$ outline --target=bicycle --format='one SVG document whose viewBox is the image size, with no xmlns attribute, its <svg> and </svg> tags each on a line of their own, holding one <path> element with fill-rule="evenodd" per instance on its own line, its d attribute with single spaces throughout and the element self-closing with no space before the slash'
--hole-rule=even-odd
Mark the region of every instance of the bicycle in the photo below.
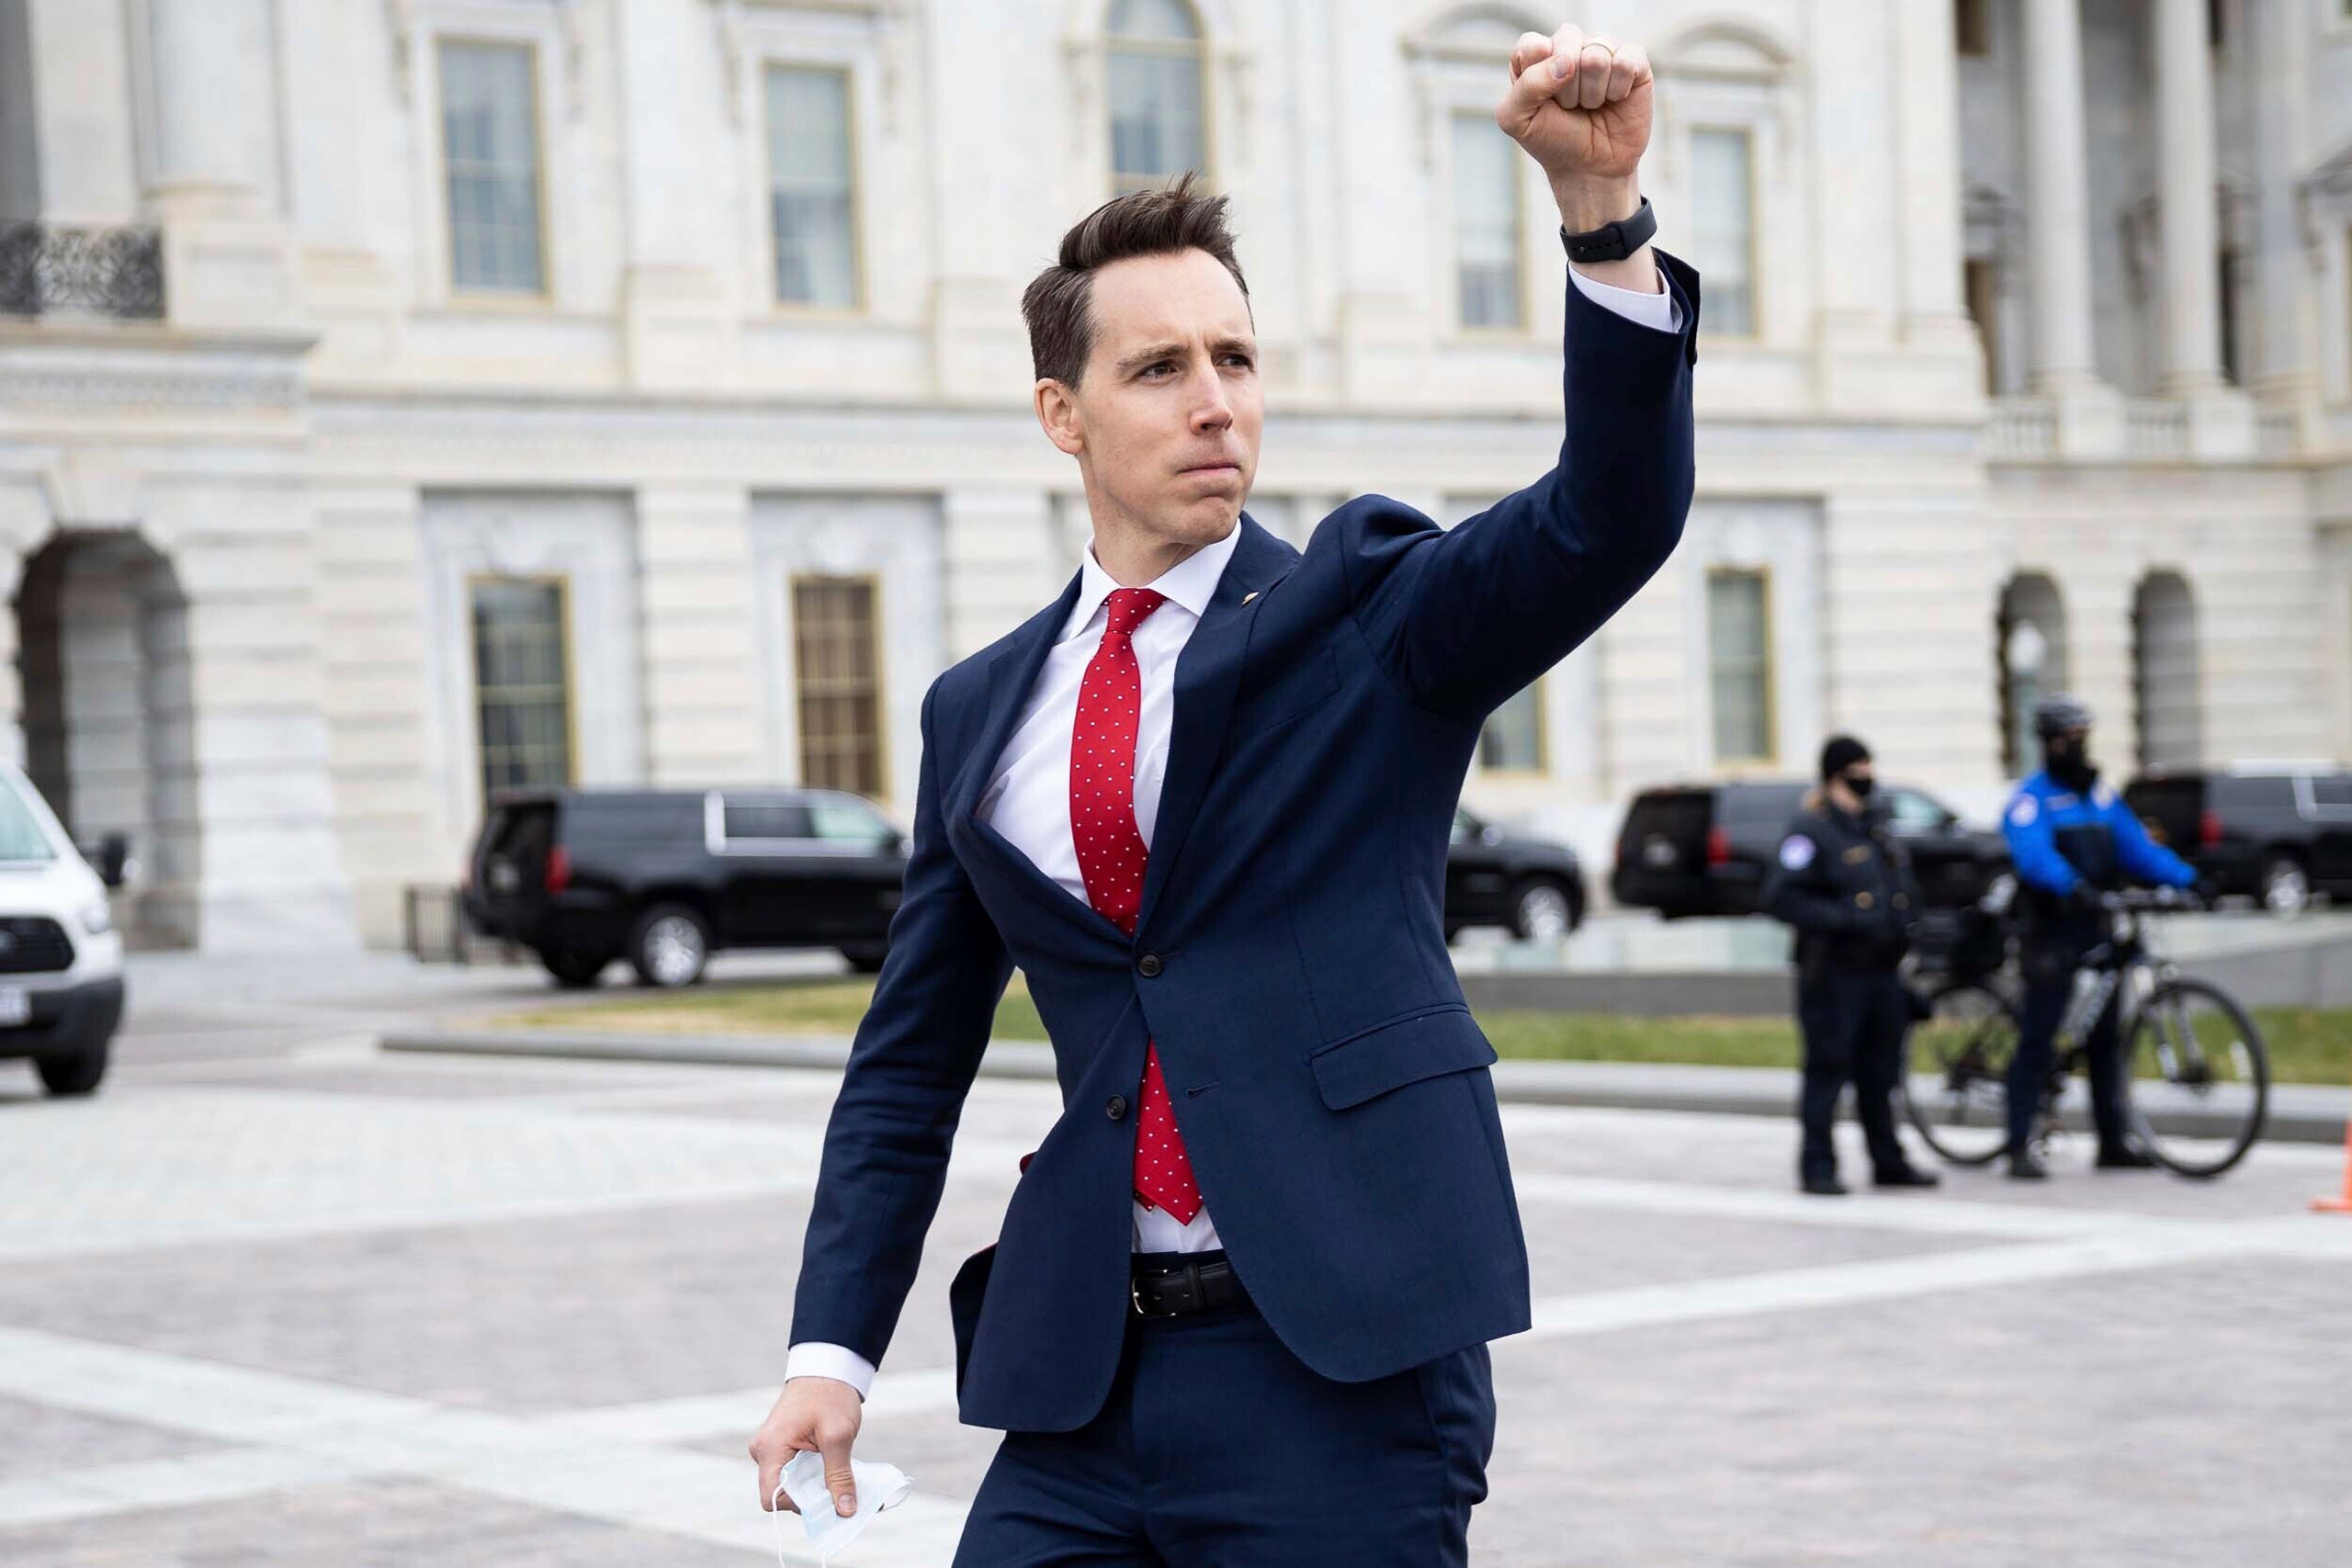
<svg viewBox="0 0 2352 1568">
<path fill-rule="evenodd" d="M 2265 1124 L 2270 1079 L 2267 1054 L 2256 1024 L 2237 1001 L 2211 982 L 2182 976 L 2171 962 L 2149 952 L 2143 917 L 2200 907 L 2177 889 L 2107 894 L 2100 901 L 2109 921 L 2108 939 L 2084 956 L 2076 988 L 2053 1039 L 2053 1066 L 2034 1121 L 2034 1142 L 2043 1145 L 2062 1125 L 2060 1110 L 2067 1077 L 2086 1071 L 2089 1032 L 2108 1006 L 2118 1006 L 2122 1112 L 2137 1143 L 2163 1166 L 2183 1176 L 2211 1179 L 2242 1161 Z M 1905 1077 L 1905 1115 L 1923 1139 L 1945 1160 L 1962 1166 L 1987 1165 L 2008 1151 L 2006 1082 L 2018 1035 L 2018 1006 L 1993 974 L 1963 975 L 1930 998 L 1933 1010 L 1914 1033 L 1932 1060 L 1932 1074 Z"/>
</svg>

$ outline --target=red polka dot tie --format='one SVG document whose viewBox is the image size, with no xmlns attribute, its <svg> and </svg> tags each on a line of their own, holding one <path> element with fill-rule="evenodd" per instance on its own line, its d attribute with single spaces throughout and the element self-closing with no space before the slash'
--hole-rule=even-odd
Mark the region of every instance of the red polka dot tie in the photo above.
<svg viewBox="0 0 2352 1568">
<path fill-rule="evenodd" d="M 1146 589 L 1117 589 L 1109 595 L 1104 635 L 1080 682 L 1072 739 L 1069 783 L 1070 819 L 1081 875 L 1091 906 L 1132 936 L 1137 920 L 1148 853 L 1134 818 L 1134 776 L 1141 701 L 1140 671 L 1131 640 L 1136 628 L 1165 601 L 1160 593 Z M 1133 1189 L 1139 1198 L 1188 1224 L 1201 1210 L 1200 1195 L 1176 1122 L 1155 1044 L 1149 1047 L 1140 1097 Z"/>
</svg>

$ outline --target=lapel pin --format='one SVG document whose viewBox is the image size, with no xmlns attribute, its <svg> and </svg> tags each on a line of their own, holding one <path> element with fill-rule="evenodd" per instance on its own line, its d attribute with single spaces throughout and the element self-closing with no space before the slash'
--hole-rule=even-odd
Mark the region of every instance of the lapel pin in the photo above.
<svg viewBox="0 0 2352 1568">
<path fill-rule="evenodd" d="M 1245 606 L 1260 595 L 1258 591 L 1252 591 L 1241 600 L 1241 604 Z"/>
</svg>

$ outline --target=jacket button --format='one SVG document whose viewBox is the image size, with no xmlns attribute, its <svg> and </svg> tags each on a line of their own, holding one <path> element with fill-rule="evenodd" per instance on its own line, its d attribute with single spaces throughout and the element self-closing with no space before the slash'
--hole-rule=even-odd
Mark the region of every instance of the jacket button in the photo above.
<svg viewBox="0 0 2352 1568">
<path fill-rule="evenodd" d="M 1874 901 L 1871 894 L 1866 891 L 1856 893 L 1855 901 L 1858 907 L 1866 909 L 1871 908 Z"/>
<path fill-rule="evenodd" d="M 1136 966 L 1138 973 L 1147 978 L 1157 977 L 1163 970 L 1163 962 L 1158 954 L 1147 953 L 1137 960 Z"/>
<path fill-rule="evenodd" d="M 1902 894 L 1897 894 L 1894 897 L 1893 903 L 1897 909 L 1907 908 L 1908 901 L 1907 895 Z"/>
<path fill-rule="evenodd" d="M 1113 1094 L 1108 1100 L 1105 1107 L 1106 1114 L 1111 1121 L 1117 1122 L 1123 1120 L 1128 1109 L 1128 1102 L 1123 1095 Z"/>
</svg>

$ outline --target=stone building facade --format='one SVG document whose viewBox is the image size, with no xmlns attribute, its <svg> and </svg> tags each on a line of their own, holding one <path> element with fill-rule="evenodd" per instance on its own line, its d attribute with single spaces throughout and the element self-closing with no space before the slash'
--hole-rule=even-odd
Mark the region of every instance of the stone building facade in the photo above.
<svg viewBox="0 0 2352 1568">
<path fill-rule="evenodd" d="M 1450 522 L 1543 472 L 1555 443 L 1561 264 L 1542 186 L 1487 122 L 1511 38 L 1562 18 L 1511 5 L 1293 0 L 0 0 L 0 570 L 11 586 L 0 728 L 80 835 L 130 831 L 142 864 L 135 932 L 218 949 L 398 940 L 403 889 L 454 882 L 489 789 L 509 783 L 833 782 L 910 810 L 922 690 L 1057 590 L 1088 536 L 1074 468 L 1035 432 L 1017 294 L 1069 221 L 1112 193 L 1194 165 L 1232 197 L 1263 345 L 1271 418 L 1253 515 L 1298 539 L 1344 495 L 1381 490 Z M 1600 848 L 1626 794 L 1657 779 L 1803 768 L 1828 727 L 1866 733 L 1892 772 L 1982 805 L 2011 769 L 2014 709 L 2062 682 L 2101 707 L 2111 764 L 2352 752 L 2352 0 L 1588 0 L 1574 19 L 1645 40 L 1659 66 L 1657 137 L 1645 174 L 1668 243 L 1706 271 L 1698 499 L 1685 548 L 1626 613 L 1498 718 L 1465 798 Z"/>
</svg>

